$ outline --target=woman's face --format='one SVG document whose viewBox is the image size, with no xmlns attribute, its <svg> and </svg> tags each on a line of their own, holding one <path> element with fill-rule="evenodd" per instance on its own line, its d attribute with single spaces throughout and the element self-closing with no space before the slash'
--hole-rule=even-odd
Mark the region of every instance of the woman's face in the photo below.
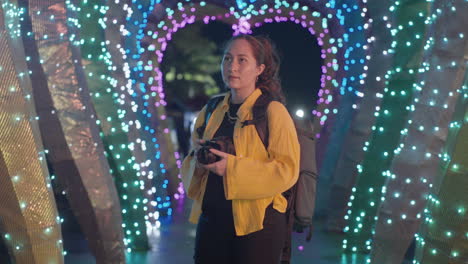
<svg viewBox="0 0 468 264">
<path fill-rule="evenodd" d="M 265 66 L 262 64 L 258 65 L 253 53 L 251 46 L 247 40 L 243 39 L 236 39 L 231 43 L 223 57 L 222 66 L 222 75 L 224 83 L 231 89 L 241 90 L 239 89 L 250 90 L 254 91 L 257 76 L 261 74 Z"/>
</svg>

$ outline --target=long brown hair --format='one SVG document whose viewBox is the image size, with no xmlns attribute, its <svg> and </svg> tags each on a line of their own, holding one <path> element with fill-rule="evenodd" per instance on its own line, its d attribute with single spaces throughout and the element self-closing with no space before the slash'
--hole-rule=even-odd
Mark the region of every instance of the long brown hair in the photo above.
<svg viewBox="0 0 468 264">
<path fill-rule="evenodd" d="M 276 50 L 276 48 L 272 41 L 267 36 L 254 36 L 245 34 L 241 34 L 231 38 L 225 45 L 224 52 L 228 49 L 232 42 L 238 39 L 243 39 L 248 41 L 253 51 L 254 56 L 258 65 L 264 64 L 266 69 L 258 76 L 258 80 L 256 82 L 256 88 L 260 88 L 264 92 L 269 93 L 272 98 L 279 101 L 284 104 L 286 103 L 285 97 L 283 93 L 279 76 L 280 59 Z"/>
</svg>

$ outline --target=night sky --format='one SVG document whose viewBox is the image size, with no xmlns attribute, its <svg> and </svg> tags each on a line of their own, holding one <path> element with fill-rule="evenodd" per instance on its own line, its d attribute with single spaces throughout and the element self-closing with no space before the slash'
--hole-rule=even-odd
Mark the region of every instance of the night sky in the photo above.
<svg viewBox="0 0 468 264">
<path fill-rule="evenodd" d="M 310 34 L 307 30 L 292 22 L 266 24 L 252 31 L 254 35 L 260 34 L 269 36 L 276 45 L 281 59 L 280 75 L 283 89 L 287 99 L 287 107 L 293 114 L 297 108 L 301 107 L 310 113 L 315 106 L 317 98 L 317 93 L 320 88 L 321 66 L 323 61 L 320 57 L 320 49 L 314 36 Z M 232 33 L 230 26 L 221 22 L 215 22 L 204 26 L 203 32 L 205 36 L 217 43 L 220 48 L 219 52 L 222 53 L 222 48 L 224 44 L 230 37 Z M 215 78 L 222 84 L 220 72 Z"/>
</svg>

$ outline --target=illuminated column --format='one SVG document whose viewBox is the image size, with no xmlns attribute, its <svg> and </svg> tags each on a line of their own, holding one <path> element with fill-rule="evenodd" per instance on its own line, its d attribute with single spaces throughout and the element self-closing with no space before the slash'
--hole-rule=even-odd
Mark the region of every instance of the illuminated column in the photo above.
<svg viewBox="0 0 468 264">
<path fill-rule="evenodd" d="M 64 187 L 67 198 L 74 213 L 88 241 L 97 263 L 124 263 L 124 248 L 120 205 L 108 163 L 104 154 L 103 144 L 99 136 L 99 130 L 97 117 L 90 99 L 86 81 L 82 68 L 79 47 L 80 40 L 77 34 L 78 21 L 71 10 L 67 10 L 64 2 L 59 0 L 45 2 L 33 0 L 29 2 L 28 12 L 32 18 L 25 20 L 24 27 L 29 26 L 26 36 L 31 36 L 35 38 L 28 37 L 28 47 L 34 47 L 29 52 L 36 52 L 36 56 L 31 56 L 31 69 L 36 72 L 34 84 L 34 92 L 44 144 L 49 151 L 48 156 L 50 162 L 60 183 Z"/>
<path fill-rule="evenodd" d="M 32 264 L 51 263 L 58 264 L 63 263 L 63 250 L 60 221 L 51 187 L 42 144 L 37 123 L 38 118 L 34 109 L 31 84 L 28 73 L 21 35 L 19 20 L 25 14 L 17 8 L 15 1 L 8 3 L 2 3 L 0 10 L 0 153 L 0 219 L 1 235 L 8 248 L 14 263 L 25 263 Z"/>
<path fill-rule="evenodd" d="M 159 212 L 154 215 L 155 219 L 160 215 L 172 215 L 171 203 L 173 200 L 172 194 L 176 192 L 176 188 L 169 190 L 168 186 L 175 183 L 170 179 L 175 179 L 177 185 L 177 171 L 171 171 L 167 169 L 173 166 L 168 163 L 172 162 L 166 157 L 173 157 L 174 153 L 165 148 L 165 136 L 162 134 L 169 132 L 164 120 L 166 115 L 159 116 L 154 110 L 155 107 L 162 107 L 165 102 L 162 90 L 153 89 L 158 81 L 150 77 L 154 75 L 162 76 L 153 69 L 153 65 L 157 63 L 150 58 L 146 53 L 152 52 L 144 40 L 147 34 L 152 36 L 153 32 L 149 29 L 152 24 L 157 22 L 154 18 L 154 13 L 163 10 L 160 4 L 156 4 L 155 1 L 145 1 L 135 5 L 128 6 L 123 5 L 123 9 L 125 16 L 125 20 L 121 24 L 119 29 L 124 38 L 124 44 L 121 49 L 125 50 L 128 58 L 128 64 L 124 64 L 124 70 L 127 82 L 122 94 L 128 93 L 125 100 L 131 104 L 133 113 L 137 118 L 136 128 L 141 131 L 138 136 L 136 130 L 133 136 L 139 138 L 135 148 L 140 148 L 146 152 L 144 167 L 155 168 L 148 177 L 153 177 L 153 186 L 152 191 L 156 196 L 156 200 L 153 204 Z M 119 3 L 110 4 L 111 9 L 114 5 L 115 8 L 122 7 Z M 157 106 L 154 105 L 154 98 L 157 98 Z M 175 198 L 179 197 L 177 193 L 173 197 Z M 173 160 L 172 165 L 176 162 Z"/>
<path fill-rule="evenodd" d="M 173 197 L 177 197 L 179 193 L 178 187 L 181 183 L 178 164 L 181 162 L 181 158 L 176 149 L 171 137 L 171 131 L 175 128 L 171 127 L 167 119 L 167 114 L 165 109 L 166 103 L 164 90 L 157 88 L 156 83 L 151 85 L 147 85 L 147 90 L 146 95 L 151 94 L 145 100 L 149 106 L 147 110 L 150 115 L 150 125 L 154 130 L 153 134 L 158 140 L 158 147 L 161 151 L 160 157 L 161 163 L 164 167 L 164 171 L 163 176 L 166 180 L 167 196 L 172 201 Z M 154 82 L 162 81 L 162 71 L 155 71 L 155 73 L 146 73 L 143 75 L 148 76 L 156 75 Z M 153 61 L 154 57 L 152 54 L 144 53 L 141 55 L 144 62 Z M 157 127 L 153 124 L 158 124 Z"/>
<path fill-rule="evenodd" d="M 382 103 L 375 113 L 377 117 L 376 123 L 372 126 L 373 134 L 364 147 L 365 152 L 363 161 L 358 168 L 359 176 L 350 198 L 350 208 L 346 217 L 348 224 L 345 230 L 348 234 L 343 242 L 343 248 L 352 251 L 370 251 L 375 226 L 377 209 L 385 192 L 384 184 L 387 177 L 391 177 L 390 166 L 395 152 L 399 146 L 400 138 L 407 121 L 407 117 L 410 110 L 414 84 L 422 59 L 427 13 L 433 3 L 423 0 L 396 2 L 389 9 L 392 13 L 396 9 L 395 18 L 396 25 L 391 29 L 394 40 L 391 44 L 391 49 L 387 52 L 394 52 L 393 68 L 387 74 L 387 85 L 384 90 L 384 95 Z"/>
<path fill-rule="evenodd" d="M 167 105 L 166 96 L 162 86 L 163 72 L 158 68 L 152 72 L 146 71 L 142 72 L 145 79 L 153 79 L 153 84 L 144 84 L 146 87 L 146 92 L 141 94 L 141 96 L 145 96 L 145 102 L 148 106 L 147 109 L 149 116 L 150 126 L 154 128 L 154 134 L 158 141 L 159 148 L 161 151 L 160 158 L 165 170 L 164 176 L 167 182 L 166 186 L 168 197 L 171 197 L 171 202 L 173 199 L 172 197 L 179 195 L 178 187 L 181 183 L 178 165 L 181 161 L 181 158 L 176 149 L 171 137 L 171 132 L 174 128 L 170 127 L 170 124 L 167 119 L 167 115 L 165 107 Z M 141 53 L 141 59 L 145 62 L 144 67 L 151 67 L 155 64 L 157 60 L 155 55 L 149 52 Z M 153 126 L 157 123 L 157 127 Z"/>
<path fill-rule="evenodd" d="M 425 47 L 425 60 L 422 64 L 418 80 L 415 84 L 416 91 L 413 103 L 409 106 L 411 110 L 406 128 L 402 132 L 403 137 L 395 153 L 395 157 L 390 168 L 390 174 L 386 181 L 386 191 L 377 215 L 378 219 L 372 246 L 371 259 L 372 263 L 385 264 L 401 263 L 407 249 L 411 243 L 424 217 L 423 210 L 426 205 L 433 184 L 440 182 L 444 173 L 439 170 L 441 161 L 445 155 L 444 146 L 450 129 L 457 129 L 461 122 L 451 122 L 458 98 L 464 96 L 462 87 L 466 74 L 468 57 L 467 24 L 468 4 L 459 2 L 435 1 L 432 8 L 432 13 L 427 23 L 432 25 Z M 463 174 L 463 169 L 457 170 L 450 168 L 449 175 L 459 178 L 461 184 L 465 181 L 461 175 L 457 177 L 458 172 Z M 448 197 L 444 205 L 453 207 L 450 212 L 456 215 L 456 204 L 451 204 L 452 197 Z M 452 179 L 443 180 L 451 187 L 454 183 Z M 435 222 L 439 229 L 445 229 L 444 224 Z M 441 255 L 450 253 L 441 251 Z M 453 226 L 454 235 L 457 228 Z M 441 261 L 432 263 L 445 263 Z M 466 202 L 460 201 L 465 206 Z M 438 212 L 436 207 L 432 207 Z"/>
<path fill-rule="evenodd" d="M 176 191 L 174 187 L 173 192 L 168 191 L 171 176 L 177 180 L 177 171 L 168 171 L 167 161 L 164 157 L 173 155 L 163 145 L 165 138 L 160 136 L 163 130 L 168 131 L 163 122 L 153 121 L 162 118 L 152 111 L 153 106 L 150 102 L 151 98 L 158 96 L 159 91 L 153 91 L 154 80 L 146 76 L 153 74 L 151 61 L 145 55 L 148 49 L 143 40 L 146 34 L 152 33 L 148 28 L 155 22 L 152 11 L 159 6 L 153 1 L 142 1 L 132 5 L 121 5 L 117 0 L 109 4 L 113 19 L 117 22 L 118 28 L 114 25 L 109 27 L 106 31 L 107 37 L 114 39 L 120 34 L 122 45 L 113 47 L 114 51 L 118 49 L 123 56 L 116 57 L 116 63 L 123 66 L 118 70 L 123 72 L 125 79 L 119 78 L 118 89 L 122 101 L 131 106 L 128 114 L 136 119 L 129 121 L 129 137 L 134 139 L 133 151 L 137 159 L 142 162 L 139 165 L 146 180 L 152 183 L 152 187 L 145 195 L 153 196 L 151 204 L 157 212 L 148 212 L 149 219 L 156 220 L 156 227 L 160 226 L 159 217 L 173 214 L 171 204 L 173 200 L 171 195 Z M 117 9 L 125 16 L 120 18 Z M 176 193 L 174 198 L 178 198 Z"/>
<path fill-rule="evenodd" d="M 112 63 L 112 56 L 119 56 L 119 53 L 111 54 L 107 48 L 104 29 L 106 25 L 105 20 L 108 7 L 98 0 L 79 1 L 77 6 L 68 3 L 67 8 L 72 11 L 77 10 L 80 33 L 80 47 L 84 71 L 94 107 L 96 111 L 101 132 L 100 136 L 104 144 L 107 160 L 111 168 L 120 200 L 126 246 L 130 248 L 144 250 L 148 249 L 148 245 L 145 218 L 151 207 L 152 198 L 143 196 L 151 187 L 151 182 L 145 182 L 146 177 L 141 175 L 140 168 L 131 150 L 132 146 L 127 136 L 129 129 L 128 123 L 125 122 L 128 109 L 122 106 L 118 91 L 113 86 L 116 80 L 110 74 L 117 66 Z"/>
<path fill-rule="evenodd" d="M 468 155 L 467 153 L 468 145 L 468 81 L 467 74 L 465 72 L 465 83 L 461 90 L 464 95 L 459 97 L 456 113 L 450 125 L 450 129 L 445 148 L 447 152 L 443 160 L 440 165 L 446 170 L 446 174 L 442 177 L 442 181 L 435 183 L 430 195 L 427 207 L 424 212 L 422 225 L 420 229 L 420 234 L 416 236 L 417 244 L 415 264 L 437 264 L 441 263 L 460 264 L 464 264 L 468 258 L 468 194 L 467 190 L 468 182 Z"/>
<path fill-rule="evenodd" d="M 335 171 L 338 159 L 348 132 L 352 118 L 355 114 L 356 104 L 365 91 L 363 86 L 366 73 L 365 69 L 367 51 L 363 49 L 363 46 L 368 45 L 365 29 L 364 16 L 365 12 L 360 9 L 357 1 L 338 1 L 335 8 L 341 10 L 343 33 L 343 37 L 346 41 L 344 47 L 343 61 L 341 66 L 344 70 L 343 72 L 344 76 L 336 92 L 338 100 L 331 103 L 329 108 L 336 109 L 336 115 L 327 121 L 327 134 L 321 135 L 317 143 L 318 147 L 324 144 L 326 145 L 326 151 L 322 155 L 322 162 L 318 164 L 319 168 L 319 179 L 317 190 L 316 212 L 322 214 L 328 211 L 328 200 L 333 179 L 333 172 Z"/>
<path fill-rule="evenodd" d="M 157 201 L 158 197 L 165 196 L 165 191 L 162 187 L 163 178 L 160 172 L 160 163 L 156 157 L 157 155 L 151 135 L 147 130 L 143 129 L 141 124 L 145 123 L 144 118 L 140 119 L 137 115 L 140 107 L 135 101 L 134 91 L 137 87 L 130 78 L 130 67 L 132 60 L 131 52 L 126 47 L 125 41 L 127 36 L 130 36 L 134 42 L 138 41 L 133 36 L 138 33 L 133 30 L 129 31 L 126 25 L 126 21 L 127 15 L 133 14 L 134 6 L 130 5 L 122 5 L 122 3 L 117 1 L 109 1 L 107 6 L 105 36 L 107 50 L 112 54 L 111 60 L 113 64 L 113 68 L 110 74 L 114 80 L 113 85 L 113 91 L 116 95 L 116 101 L 118 102 L 121 121 L 126 131 L 126 136 L 130 142 L 129 147 L 135 160 L 135 164 L 138 169 L 137 175 L 138 179 L 144 181 L 143 198 L 147 200 L 145 215 L 144 219 L 147 221 L 147 228 L 156 227 L 160 226 L 159 217 L 161 212 L 157 208 L 158 203 Z"/>
<path fill-rule="evenodd" d="M 365 66 L 368 70 L 365 87 L 362 92 L 364 96 L 357 105 L 357 113 L 353 118 L 335 169 L 333 173 L 330 197 L 327 203 L 328 216 L 327 225 L 328 230 L 342 232 L 346 224 L 345 217 L 348 202 L 351 194 L 351 190 L 355 183 L 358 175 L 357 166 L 364 159 L 364 153 L 363 149 L 365 142 L 370 136 L 372 132 L 371 128 L 375 121 L 376 117 L 374 113 L 380 106 L 384 91 L 387 71 L 391 66 L 393 55 L 389 51 L 392 38 L 390 30 L 386 25 L 392 25 L 393 15 L 388 13 L 388 9 L 394 1 L 370 0 L 367 5 L 371 19 L 369 26 L 373 35 L 368 37 L 367 45 L 370 50 L 370 55 L 369 63 Z"/>
</svg>

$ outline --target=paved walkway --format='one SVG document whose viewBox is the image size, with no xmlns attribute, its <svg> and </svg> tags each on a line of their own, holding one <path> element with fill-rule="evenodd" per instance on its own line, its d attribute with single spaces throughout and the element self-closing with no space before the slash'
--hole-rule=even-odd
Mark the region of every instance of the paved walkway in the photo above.
<svg viewBox="0 0 468 264">
<path fill-rule="evenodd" d="M 162 221 L 162 225 L 160 229 L 151 234 L 150 239 L 152 249 L 147 252 L 133 252 L 127 255 L 127 264 L 188 264 L 193 263 L 192 260 L 195 232 L 196 225 L 188 223 L 189 206 L 185 205 L 181 203 L 177 206 L 172 217 Z M 292 264 L 365 264 L 365 255 L 351 254 L 343 254 L 341 248 L 342 235 L 325 233 L 322 230 L 322 222 L 318 219 L 312 240 L 309 242 L 305 242 L 305 234 L 293 234 L 293 253 Z M 66 264 L 91 264 L 95 263 L 94 259 L 86 248 L 86 243 L 75 236 L 75 242 L 69 242 L 68 253 L 66 257 Z M 69 240 L 74 239 L 69 234 Z"/>
</svg>

